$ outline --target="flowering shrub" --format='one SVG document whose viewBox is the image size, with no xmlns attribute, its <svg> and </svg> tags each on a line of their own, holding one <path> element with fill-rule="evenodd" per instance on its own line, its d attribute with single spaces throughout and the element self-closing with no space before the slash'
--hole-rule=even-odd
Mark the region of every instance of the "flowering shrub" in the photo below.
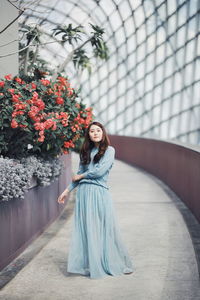
<svg viewBox="0 0 200 300">
<path fill-rule="evenodd" d="M 7 201 L 15 197 L 18 198 L 22 198 L 24 197 L 24 193 L 26 189 L 28 184 L 30 184 L 30 181 L 32 177 L 32 172 L 31 168 L 29 169 L 19 163 L 17 163 L 11 159 L 1 157 L 0 160 L 0 179 L 1 183 L 0 188 L 0 200 L 3 201 Z"/>
<path fill-rule="evenodd" d="M 24 158 L 20 161 L 16 161 L 12 159 L 0 157 L 0 183 L 1 181 L 0 190 L 0 201 L 7 201 L 13 198 L 17 198 L 22 199 L 24 198 L 24 194 L 30 185 L 32 177 L 35 177 L 39 185 L 46 185 L 44 186 L 50 185 L 51 181 L 57 179 L 61 172 L 63 167 L 63 165 L 59 159 L 55 159 L 45 160 L 41 158 L 33 156 L 29 156 L 31 157 Z"/>
<path fill-rule="evenodd" d="M 62 163 L 58 158 L 54 158 L 44 159 L 40 157 L 32 156 L 25 158 L 22 159 L 21 162 L 27 169 L 31 168 L 32 175 L 36 178 L 38 185 L 46 186 L 51 184 L 52 181 L 58 178 L 62 171 L 63 167 L 64 167 Z"/>
<path fill-rule="evenodd" d="M 78 94 L 71 86 L 67 78 L 59 76 L 54 83 L 44 77 L 39 79 L 34 77 L 26 76 L 23 78 L 13 77 L 9 74 L 4 77 L 0 82 L 0 127 L 1 131 L 0 142 L 0 152 L 3 156 L 16 157 L 23 157 L 34 154 L 46 157 L 55 157 L 61 153 L 67 154 L 69 150 L 74 148 L 79 138 L 83 135 L 85 130 L 93 118 L 91 107 L 86 108 L 84 104 L 76 101 Z"/>
</svg>

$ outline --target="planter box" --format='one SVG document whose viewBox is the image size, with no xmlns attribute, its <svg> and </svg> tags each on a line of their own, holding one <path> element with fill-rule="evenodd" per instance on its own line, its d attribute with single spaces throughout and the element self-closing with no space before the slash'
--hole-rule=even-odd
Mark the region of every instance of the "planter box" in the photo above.
<svg viewBox="0 0 200 300">
<path fill-rule="evenodd" d="M 34 177 L 30 188 L 25 194 L 25 198 L 21 200 L 17 199 L 0 203 L 0 239 L 1 243 L 0 250 L 0 271 L 15 258 L 35 239 L 59 216 L 64 207 L 57 203 L 57 198 L 63 191 L 71 180 L 71 154 L 68 155 L 65 155 L 60 158 L 64 163 L 65 169 L 58 179 L 53 182 L 50 186 L 44 187 L 35 185 Z"/>
</svg>

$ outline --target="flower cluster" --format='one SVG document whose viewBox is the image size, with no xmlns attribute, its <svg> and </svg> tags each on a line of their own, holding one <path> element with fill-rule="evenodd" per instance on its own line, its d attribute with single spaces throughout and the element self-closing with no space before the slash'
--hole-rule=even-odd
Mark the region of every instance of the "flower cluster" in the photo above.
<svg viewBox="0 0 200 300">
<path fill-rule="evenodd" d="M 1 183 L 0 188 L 0 200 L 3 201 L 7 201 L 15 197 L 16 198 L 23 198 L 25 192 L 28 184 L 30 183 L 32 176 L 31 172 L 31 168 L 29 169 L 25 168 L 22 164 L 18 163 L 13 160 L 6 158 L 2 158 L 1 156 L 0 161 L 0 179 Z"/>
<path fill-rule="evenodd" d="M 29 156 L 28 158 L 24 158 L 20 161 L 18 161 L 11 159 L 0 157 L 0 179 L 1 183 L 0 188 L 0 201 L 8 201 L 14 198 L 24 199 L 24 194 L 30 185 L 32 177 L 36 178 L 38 185 L 46 186 L 50 184 L 53 180 L 57 179 L 62 172 L 63 166 L 62 162 L 58 159 L 53 159 L 45 160 L 41 158 L 34 156 Z"/>
<path fill-rule="evenodd" d="M 37 184 L 42 186 L 46 186 L 50 185 L 52 181 L 53 181 L 59 177 L 64 167 L 64 166 L 60 159 L 56 158 L 42 159 L 44 158 L 34 156 L 30 156 L 22 159 L 21 162 L 26 168 L 27 169 L 31 169 L 32 171 L 32 176 L 36 177 L 37 183 Z"/>
<path fill-rule="evenodd" d="M 6 156 L 25 156 L 35 154 L 54 157 L 61 153 L 68 153 L 70 149 L 74 148 L 77 140 L 84 134 L 85 129 L 93 119 L 92 108 L 86 108 L 82 102 L 78 103 L 76 99 L 79 95 L 71 86 L 67 78 L 59 76 L 54 83 L 45 78 L 34 80 L 34 78 L 25 78 L 13 77 L 9 74 L 4 77 L 0 82 L 0 126 L 2 134 L 2 138 L 0 141 L 0 153 Z"/>
</svg>

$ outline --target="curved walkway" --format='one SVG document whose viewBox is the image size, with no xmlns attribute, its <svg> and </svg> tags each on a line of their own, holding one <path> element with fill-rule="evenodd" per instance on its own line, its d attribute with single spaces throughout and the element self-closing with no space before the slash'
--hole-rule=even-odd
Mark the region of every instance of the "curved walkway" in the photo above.
<svg viewBox="0 0 200 300">
<path fill-rule="evenodd" d="M 187 227 L 181 214 L 173 201 L 167 194 L 157 179 L 138 169 L 116 160 L 110 175 L 110 189 L 114 203 L 115 211 L 123 239 L 132 258 L 135 269 L 134 274 L 115 277 L 109 276 L 96 280 L 76 274 L 69 274 L 66 270 L 67 251 L 72 227 L 72 214 L 63 221 L 63 225 L 56 234 L 42 249 L 0 292 L 0 300 L 66 300 L 70 299 L 83 300 L 168 300 L 200 300 L 200 285 L 197 264 L 193 246 Z M 73 169 L 77 170 L 77 155 L 73 153 Z M 72 192 L 67 206 L 74 205 L 74 192 Z M 51 231 L 60 221 L 56 220 L 47 231 Z M 36 240 L 33 244 L 39 242 Z M 26 252 L 31 250 L 27 248 Z"/>
</svg>

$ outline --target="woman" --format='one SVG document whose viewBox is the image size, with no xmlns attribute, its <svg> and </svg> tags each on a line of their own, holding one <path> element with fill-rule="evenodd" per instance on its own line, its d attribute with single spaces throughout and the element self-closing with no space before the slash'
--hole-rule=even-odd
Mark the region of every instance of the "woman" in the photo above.
<svg viewBox="0 0 200 300">
<path fill-rule="evenodd" d="M 133 270 L 132 264 L 126 249 L 123 245 L 115 220 L 113 205 L 107 182 L 108 175 L 114 161 L 115 149 L 111 146 L 104 127 L 98 122 L 94 122 L 89 125 L 86 131 L 85 139 L 80 152 L 80 156 L 79 169 L 77 175 L 73 176 L 72 182 L 58 198 L 58 203 L 63 203 L 69 192 L 77 186 L 76 201 L 72 237 L 68 258 L 68 264 L 67 271 L 71 273 L 77 273 L 90 276 L 92 278 L 99 278 L 108 275 L 114 275 L 131 274 Z"/>
</svg>

